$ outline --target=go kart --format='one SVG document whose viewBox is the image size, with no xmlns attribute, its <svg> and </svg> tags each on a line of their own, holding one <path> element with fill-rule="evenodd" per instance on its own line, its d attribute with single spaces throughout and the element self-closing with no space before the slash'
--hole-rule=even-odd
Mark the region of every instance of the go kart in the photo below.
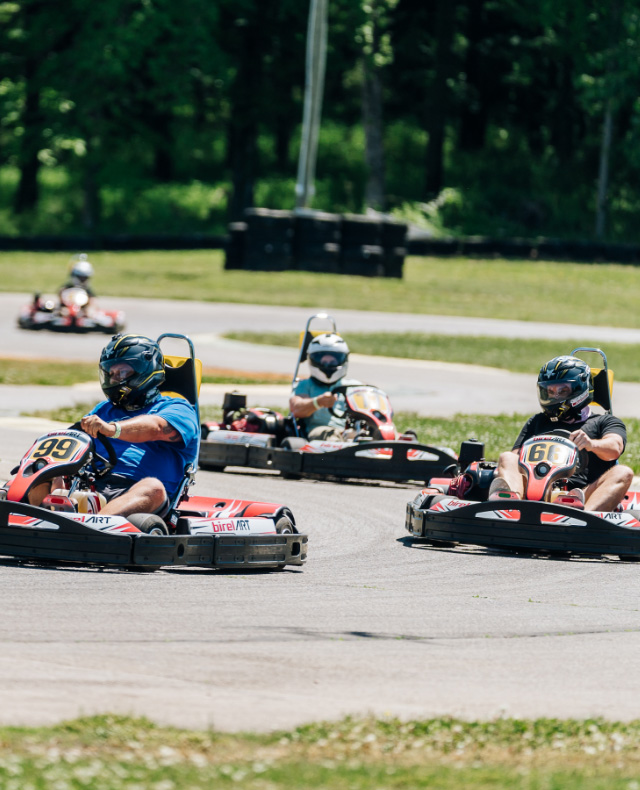
<svg viewBox="0 0 640 790">
<path fill-rule="evenodd" d="M 43 297 L 39 294 L 35 294 L 32 302 L 22 308 L 18 318 L 18 326 L 23 329 L 34 330 L 46 329 L 54 331 L 83 333 L 88 332 L 101 332 L 113 334 L 123 331 L 125 324 L 125 316 L 122 310 L 104 310 L 89 304 L 89 295 L 84 288 L 74 286 L 63 289 L 58 297 Z"/>
<path fill-rule="evenodd" d="M 265 407 L 247 408 L 245 395 L 238 392 L 226 393 L 223 404 L 223 416 L 220 422 L 211 421 L 203 424 L 199 463 L 204 468 L 222 471 L 229 466 L 272 470 L 292 478 L 306 477 L 343 479 L 358 478 L 398 482 L 409 481 L 428 481 L 433 475 L 444 475 L 455 468 L 457 456 L 450 448 L 425 445 L 418 442 L 414 432 L 399 434 L 393 422 L 393 410 L 387 394 L 380 389 L 366 384 L 345 384 L 328 388 L 339 397 L 331 412 L 346 422 L 343 441 L 308 440 L 293 417 L 288 417 Z M 331 316 L 319 314 L 310 318 L 302 335 L 301 348 L 293 380 L 296 382 L 300 364 L 306 359 L 306 349 L 316 333 L 309 330 L 313 319 L 329 319 L 335 325 Z"/>
<path fill-rule="evenodd" d="M 189 491 L 195 480 L 195 470 L 189 465 L 165 519 L 149 514 L 136 514 L 125 517 L 99 514 L 105 498 L 95 490 L 95 482 L 113 469 L 117 459 L 108 437 L 100 436 L 100 445 L 75 425 L 68 429 L 51 432 L 37 438 L 12 473 L 12 477 L 0 490 L 0 554 L 29 560 L 67 562 L 150 569 L 165 566 L 197 566 L 233 569 L 262 568 L 282 568 L 288 565 L 302 565 L 306 559 L 307 537 L 298 533 L 292 512 L 284 505 L 214 497 L 192 496 Z M 180 335 L 162 335 L 160 339 L 177 336 L 188 341 L 191 351 L 191 357 L 165 357 L 166 382 L 173 396 L 184 395 L 197 408 L 197 386 L 195 378 L 200 362 L 194 358 L 192 342 Z M 29 494 L 37 486 L 60 478 L 62 484 L 43 499 L 40 506 L 29 505 Z"/>
<path fill-rule="evenodd" d="M 583 502 L 567 490 L 569 478 L 579 469 L 580 453 L 565 430 L 529 438 L 519 451 L 519 468 L 524 478 L 524 494 L 521 500 L 511 491 L 496 492 L 490 499 L 487 493 L 497 464 L 482 459 L 484 445 L 479 445 L 468 465 L 459 467 L 459 474 L 451 480 L 434 479 L 407 505 L 405 527 L 413 537 L 426 539 L 436 545 L 467 544 L 535 553 L 544 552 L 563 555 L 617 555 L 624 560 L 640 560 L 640 492 L 630 490 L 614 512 L 585 512 Z M 610 405 L 610 394 L 600 398 L 600 403 L 606 402 Z M 605 360 L 605 377 L 598 382 L 609 381 Z"/>
</svg>

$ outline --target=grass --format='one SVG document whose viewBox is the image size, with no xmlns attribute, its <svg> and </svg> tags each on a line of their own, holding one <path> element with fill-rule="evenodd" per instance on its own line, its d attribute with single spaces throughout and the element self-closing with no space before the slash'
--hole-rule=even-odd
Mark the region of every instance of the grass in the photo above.
<svg viewBox="0 0 640 790">
<path fill-rule="evenodd" d="M 630 327 L 640 327 L 640 312 L 637 307 L 640 290 L 640 267 L 609 264 L 605 265 L 454 258 L 410 257 L 406 259 L 403 279 L 371 278 L 292 271 L 266 272 L 224 271 L 222 251 L 153 251 L 122 253 L 92 253 L 90 257 L 96 271 L 94 282 L 98 296 L 130 296 L 134 294 L 150 298 L 195 299 L 216 302 L 249 303 L 304 307 L 310 310 L 357 309 L 388 312 L 423 313 Z M 67 253 L 3 252 L 0 256 L 0 280 L 4 291 L 55 290 L 65 278 L 70 257 Z"/>
<path fill-rule="evenodd" d="M 76 362 L 72 365 L 61 360 L 24 359 L 12 358 L 0 358 L 0 384 L 15 385 L 47 385 L 70 386 L 75 384 L 98 380 L 98 364 Z M 290 384 L 291 378 L 268 373 L 258 374 L 247 373 L 240 371 L 212 368 L 204 368 L 202 379 L 202 383 L 243 385 L 254 384 Z"/>
<path fill-rule="evenodd" d="M 414 413 L 398 412 L 393 419 L 400 432 L 410 428 L 415 430 L 419 440 L 426 444 L 449 447 L 457 451 L 462 441 L 473 438 L 485 443 L 485 459 L 496 460 L 501 452 L 511 448 L 521 428 L 530 415 L 519 414 L 491 416 L 481 415 L 457 414 L 449 418 L 422 417 Z M 633 469 L 635 474 L 640 474 L 640 419 L 630 418 L 625 420 L 628 436 L 628 442 L 622 461 Z M 69 407 L 33 412 L 28 415 L 73 424 L 94 407 L 87 403 Z M 221 406 L 208 406 L 201 408 L 201 417 L 203 421 L 221 419 Z"/>
<path fill-rule="evenodd" d="M 361 354 L 438 361 L 494 367 L 535 376 L 543 363 L 560 354 L 567 354 L 579 346 L 598 346 L 598 340 L 581 339 L 560 341 L 479 336 L 458 336 L 412 333 L 349 333 L 347 340 L 351 351 Z M 604 349 L 609 367 L 614 371 L 616 380 L 640 382 L 640 345 L 624 343 L 607 343 Z M 246 342 L 292 347 L 298 347 L 299 335 L 292 333 L 270 333 L 235 332 L 227 333 L 225 337 Z M 595 367 L 602 366 L 599 355 L 581 355 Z"/>
<path fill-rule="evenodd" d="M 466 722 L 449 718 L 404 722 L 394 719 L 346 719 L 333 723 L 319 723 L 264 735 L 243 734 L 233 735 L 209 731 L 191 731 L 157 726 L 146 720 L 105 715 L 71 721 L 47 728 L 4 728 L 0 730 L 0 786 L 9 790 L 47 790 L 54 787 L 58 790 L 129 790 L 147 788 L 158 790 L 200 790 L 231 787 L 241 790 L 333 789 L 350 790 L 410 788 L 524 790 L 637 790 L 640 771 L 640 722 L 609 722 L 599 719 L 582 721 L 549 719 L 527 720 L 503 719 L 486 722 Z"/>
</svg>

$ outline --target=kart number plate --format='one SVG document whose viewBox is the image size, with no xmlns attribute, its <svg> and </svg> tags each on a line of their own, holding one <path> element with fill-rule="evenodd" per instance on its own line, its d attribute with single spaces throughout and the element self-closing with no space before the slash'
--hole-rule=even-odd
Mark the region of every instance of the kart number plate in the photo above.
<svg viewBox="0 0 640 790">
<path fill-rule="evenodd" d="M 573 451 L 570 447 L 551 441 L 539 441 L 532 444 L 526 451 L 525 462 L 535 465 L 541 462 L 546 462 L 552 466 L 566 465 L 570 462 Z"/>
<path fill-rule="evenodd" d="M 62 437 L 48 437 L 41 440 L 34 448 L 28 459 L 49 458 L 59 461 L 69 460 L 82 445 L 80 441 L 72 437 L 66 436 Z"/>
</svg>

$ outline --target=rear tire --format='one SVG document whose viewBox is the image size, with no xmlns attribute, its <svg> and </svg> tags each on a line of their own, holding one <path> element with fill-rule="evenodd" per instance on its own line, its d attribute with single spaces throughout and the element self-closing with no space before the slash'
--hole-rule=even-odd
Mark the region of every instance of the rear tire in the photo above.
<svg viewBox="0 0 640 790">
<path fill-rule="evenodd" d="M 297 534 L 298 531 L 289 517 L 285 516 L 281 516 L 276 523 L 276 533 L 281 534 Z"/>
<path fill-rule="evenodd" d="M 297 534 L 298 531 L 295 527 L 292 521 L 286 516 L 281 516 L 276 523 L 276 532 L 279 534 Z M 276 567 L 278 571 L 282 571 L 287 566 L 284 564 L 280 564 Z"/>
<path fill-rule="evenodd" d="M 288 437 L 282 441 L 281 448 L 283 449 L 299 451 L 309 442 L 301 437 Z"/>
<path fill-rule="evenodd" d="M 149 535 L 158 536 L 168 536 L 169 532 L 168 528 L 163 519 L 154 514 L 133 514 L 127 517 L 128 521 L 141 531 Z"/>
</svg>

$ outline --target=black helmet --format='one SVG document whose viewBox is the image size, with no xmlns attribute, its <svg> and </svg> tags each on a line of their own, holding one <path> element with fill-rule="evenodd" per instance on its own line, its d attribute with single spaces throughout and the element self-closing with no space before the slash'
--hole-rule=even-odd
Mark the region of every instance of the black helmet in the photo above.
<svg viewBox="0 0 640 790">
<path fill-rule="evenodd" d="M 141 335 L 129 334 L 116 334 L 103 350 L 100 359 L 100 379 L 103 392 L 112 403 L 128 410 L 136 410 L 155 400 L 159 393 L 158 387 L 162 384 L 165 378 L 163 355 L 157 342 Z"/>
<path fill-rule="evenodd" d="M 578 416 L 581 410 L 593 400 L 593 382 L 589 366 L 581 359 L 569 356 L 560 356 L 551 360 L 542 367 L 538 377 L 538 394 L 540 405 L 547 416 L 553 421 L 561 419 L 572 419 Z"/>
</svg>

